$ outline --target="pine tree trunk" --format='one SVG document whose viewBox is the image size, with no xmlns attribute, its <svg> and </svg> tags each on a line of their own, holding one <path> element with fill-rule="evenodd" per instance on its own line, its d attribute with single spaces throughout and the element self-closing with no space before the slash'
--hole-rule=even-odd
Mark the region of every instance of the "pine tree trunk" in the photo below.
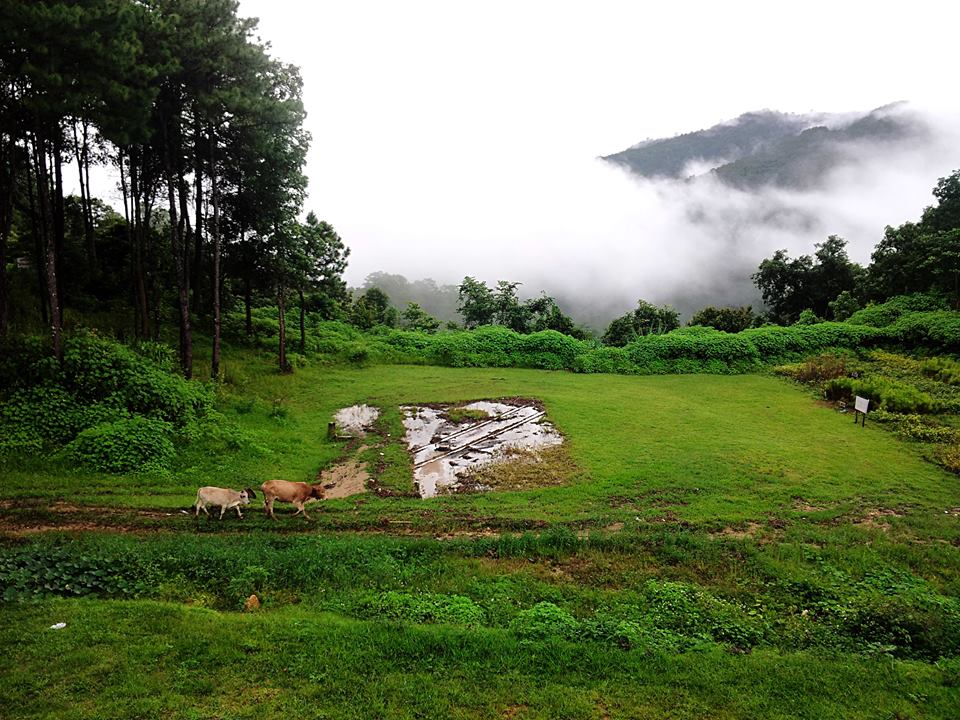
<svg viewBox="0 0 960 720">
<path fill-rule="evenodd" d="M 36 269 L 38 298 L 40 302 L 40 312 L 43 325 L 47 325 L 48 321 L 46 284 L 44 266 L 44 252 L 40 227 L 37 210 L 37 202 L 34 192 L 35 184 L 31 174 L 31 166 L 35 158 L 35 152 L 25 145 L 25 150 L 29 156 L 25 166 L 27 175 L 26 180 L 31 224 L 34 241 L 34 264 Z"/>
<path fill-rule="evenodd" d="M 49 303 L 52 352 L 57 361 L 62 364 L 63 360 L 62 324 L 60 309 L 60 300 L 58 294 L 56 244 L 51 219 L 49 176 L 47 163 L 45 142 L 42 137 L 35 137 L 35 151 L 37 167 L 37 179 L 40 220 L 39 224 L 45 243 L 46 289 Z"/>
<path fill-rule="evenodd" d="M 300 331 L 299 352 L 301 355 L 305 355 L 305 307 L 304 294 L 302 288 L 298 288 L 299 302 L 299 321 Z"/>
<path fill-rule="evenodd" d="M 195 213 L 194 232 L 194 251 L 192 284 L 193 290 L 193 303 L 195 310 L 199 312 L 200 304 L 199 297 L 200 287 L 202 256 L 203 199 L 203 163 L 199 146 L 201 135 L 199 120 L 195 120 L 194 134 Z"/>
<path fill-rule="evenodd" d="M 252 314 L 252 283 L 248 272 L 245 278 L 244 294 L 245 312 L 245 328 L 247 339 L 253 336 Z"/>
<path fill-rule="evenodd" d="M 93 217 L 90 176 L 90 158 L 88 137 L 89 129 L 89 123 L 84 121 L 83 129 L 84 151 L 84 156 L 83 161 L 87 192 L 87 208 L 86 227 L 89 233 L 89 246 L 94 263 L 96 263 L 96 248 Z"/>
<path fill-rule="evenodd" d="M 183 235 L 183 219 L 178 217 L 177 198 L 177 184 L 182 185 L 182 181 L 178 183 L 174 176 L 173 164 L 170 157 L 172 151 L 168 142 L 166 161 L 168 206 L 171 240 L 171 251 L 177 283 L 179 315 L 180 363 L 182 372 L 187 379 L 192 378 L 192 335 L 190 322 L 189 293 L 184 264 L 182 239 Z"/>
<path fill-rule="evenodd" d="M 128 211 L 127 191 L 124 172 L 123 156 L 120 157 L 120 165 L 121 185 L 124 197 L 124 207 L 127 218 L 127 237 L 134 254 L 133 275 L 138 319 L 136 335 L 145 339 L 150 337 L 149 320 L 149 307 L 146 290 L 143 263 L 143 233 L 141 219 L 140 188 L 138 169 L 135 163 L 134 154 L 130 152 L 130 191 L 132 195 L 133 215 L 132 220 Z"/>
<path fill-rule="evenodd" d="M 285 293 L 283 286 L 278 286 L 277 300 L 278 302 L 278 314 L 279 335 L 278 356 L 279 368 L 281 373 L 289 373 L 293 370 L 287 359 L 286 352 L 285 301 L 284 297 Z"/>
<path fill-rule="evenodd" d="M 179 232 L 181 252 L 181 262 L 183 266 L 183 282 L 187 292 L 187 309 L 195 308 L 191 301 L 191 271 L 192 262 L 189 244 L 189 240 L 192 236 L 188 197 L 189 191 L 188 186 L 183 174 L 184 170 L 181 164 L 178 168 L 177 192 L 180 206 L 179 227 Z"/>
<path fill-rule="evenodd" d="M 145 191 L 143 196 L 144 204 L 141 230 L 140 235 L 143 251 L 148 308 L 152 314 L 153 327 L 152 328 L 154 341 L 159 341 L 161 332 L 162 314 L 162 308 L 163 304 L 157 279 L 159 261 L 157 247 L 151 232 L 151 222 L 155 188 Z"/>
<path fill-rule="evenodd" d="M 9 330 L 9 294 L 6 270 L 8 238 L 12 227 L 13 215 L 13 198 L 16 185 L 16 143 L 12 133 L 0 138 L 0 205 L 0 338 L 6 337 Z"/>
<path fill-rule="evenodd" d="M 53 149 L 54 188 L 53 209 L 53 219 L 55 250 L 55 255 L 58 307 L 58 313 L 62 321 L 62 317 L 64 301 L 64 280 L 62 262 L 65 240 L 65 225 L 62 168 L 62 129 L 59 122 L 55 126 L 52 145 Z"/>
<path fill-rule="evenodd" d="M 213 379 L 218 378 L 220 370 L 221 340 L 220 271 L 221 238 L 220 233 L 219 193 L 216 160 L 215 156 L 216 142 L 215 138 L 211 137 L 211 150 L 210 167 L 211 191 L 213 210 L 213 219 L 211 233 L 213 245 L 212 250 L 212 272 L 211 276 L 213 309 L 213 341 L 211 371 Z M 198 229 L 199 227 L 199 213 L 198 215 Z"/>
<path fill-rule="evenodd" d="M 89 185 L 89 170 L 88 147 L 89 127 L 87 122 L 83 123 L 82 145 L 78 136 L 76 126 L 76 120 L 71 125 L 74 142 L 74 155 L 77 163 L 78 175 L 81 197 L 81 208 L 83 219 L 85 243 L 89 262 L 92 268 L 96 268 L 96 249 L 92 224 L 92 203 Z"/>
</svg>

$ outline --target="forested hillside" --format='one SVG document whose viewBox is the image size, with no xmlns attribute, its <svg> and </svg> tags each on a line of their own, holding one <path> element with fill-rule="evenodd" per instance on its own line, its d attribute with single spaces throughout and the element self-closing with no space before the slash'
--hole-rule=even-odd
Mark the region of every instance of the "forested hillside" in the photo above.
<svg viewBox="0 0 960 720">
<path fill-rule="evenodd" d="M 769 111 L 746 113 L 733 120 L 706 129 L 665 139 L 647 140 L 631 148 L 603 158 L 643 177 L 683 178 L 705 172 L 699 165 L 707 164 L 716 178 L 731 186 L 746 190 L 770 186 L 800 189 L 819 186 L 830 171 L 846 163 L 857 162 L 863 143 L 884 143 L 893 146 L 923 137 L 927 130 L 921 117 L 900 103 L 873 110 L 856 118 L 829 114 L 791 115 Z"/>
</svg>

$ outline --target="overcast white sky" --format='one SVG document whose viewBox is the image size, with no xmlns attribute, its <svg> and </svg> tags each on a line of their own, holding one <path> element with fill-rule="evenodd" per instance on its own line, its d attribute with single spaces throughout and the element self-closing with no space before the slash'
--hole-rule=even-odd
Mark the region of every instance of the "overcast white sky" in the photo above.
<svg viewBox="0 0 960 720">
<path fill-rule="evenodd" d="M 867 110 L 900 99 L 950 113 L 960 110 L 955 76 L 960 4 L 945 2 L 556 2 L 404 2 L 241 0 L 240 15 L 260 17 L 260 37 L 271 42 L 274 56 L 301 66 L 312 141 L 307 170 L 310 180 L 309 208 L 334 225 L 352 250 L 348 280 L 358 284 L 369 271 L 382 270 L 450 282 L 470 273 L 491 281 L 503 276 L 518 280 L 577 272 L 599 279 L 605 273 L 598 256 L 615 254 L 623 243 L 637 245 L 628 261 L 644 265 L 644 249 L 677 241 L 661 221 L 644 224 L 650 200 L 629 178 L 593 160 L 644 139 L 704 128 L 749 110 L 767 108 L 790 112 Z M 943 166 L 919 170 L 915 185 L 878 204 L 871 246 L 887 224 L 913 218 L 930 199 L 929 192 Z M 564 263 L 557 249 L 573 253 Z"/>
</svg>

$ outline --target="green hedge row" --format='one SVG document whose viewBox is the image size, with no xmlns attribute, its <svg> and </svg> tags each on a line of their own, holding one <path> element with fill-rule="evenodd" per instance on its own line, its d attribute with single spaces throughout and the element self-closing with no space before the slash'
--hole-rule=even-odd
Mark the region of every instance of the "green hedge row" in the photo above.
<svg viewBox="0 0 960 720">
<path fill-rule="evenodd" d="M 766 364 L 794 361 L 829 348 L 855 349 L 883 344 L 889 336 L 884 330 L 841 323 L 821 323 L 816 325 L 787 327 L 769 326 L 732 334 L 701 327 L 682 328 L 666 334 L 641 337 L 622 348 L 605 346 L 595 341 L 581 341 L 554 331 L 543 331 L 526 335 L 501 327 L 487 326 L 471 331 L 454 331 L 429 334 L 380 327 L 364 333 L 340 322 L 322 322 L 316 326 L 307 343 L 307 352 L 320 355 L 334 362 L 427 364 L 455 367 L 516 367 L 572 371 L 582 373 L 656 374 L 689 373 L 737 374 L 752 371 Z"/>
<path fill-rule="evenodd" d="M 470 331 L 450 331 L 433 334 L 382 327 L 363 332 L 343 322 L 321 320 L 316 314 L 307 314 L 305 352 L 332 362 L 425 364 L 458 367 L 520 367 L 592 373 L 644 374 L 693 373 L 733 374 L 747 372 L 767 364 L 792 362 L 827 349 L 857 349 L 880 346 L 941 351 L 960 351 L 960 313 L 942 309 L 944 301 L 924 295 L 903 296 L 859 311 L 849 322 L 826 322 L 786 327 L 769 325 L 732 334 L 705 327 L 684 327 L 666 334 L 642 336 L 623 348 L 605 346 L 596 341 L 581 341 L 551 330 L 524 335 L 502 327 L 489 326 Z M 254 340 L 263 347 L 274 347 L 277 341 L 276 309 L 266 307 L 253 309 Z M 295 352 L 299 346 L 298 315 L 292 311 L 288 316 L 288 349 Z M 243 314 L 233 312 L 225 325 L 233 336 L 242 337 Z"/>
</svg>

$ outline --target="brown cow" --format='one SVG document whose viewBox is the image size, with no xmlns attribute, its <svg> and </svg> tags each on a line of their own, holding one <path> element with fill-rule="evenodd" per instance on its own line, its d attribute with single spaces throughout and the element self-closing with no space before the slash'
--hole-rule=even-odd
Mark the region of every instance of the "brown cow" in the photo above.
<svg viewBox="0 0 960 720">
<path fill-rule="evenodd" d="M 267 515 L 275 519 L 273 511 L 273 504 L 275 500 L 292 503 L 297 509 L 294 515 L 302 513 L 305 518 L 309 519 L 304 507 L 304 504 L 325 498 L 323 486 L 314 486 L 304 482 L 293 482 L 282 480 L 270 480 L 261 485 L 264 495 L 265 510 Z"/>
</svg>

